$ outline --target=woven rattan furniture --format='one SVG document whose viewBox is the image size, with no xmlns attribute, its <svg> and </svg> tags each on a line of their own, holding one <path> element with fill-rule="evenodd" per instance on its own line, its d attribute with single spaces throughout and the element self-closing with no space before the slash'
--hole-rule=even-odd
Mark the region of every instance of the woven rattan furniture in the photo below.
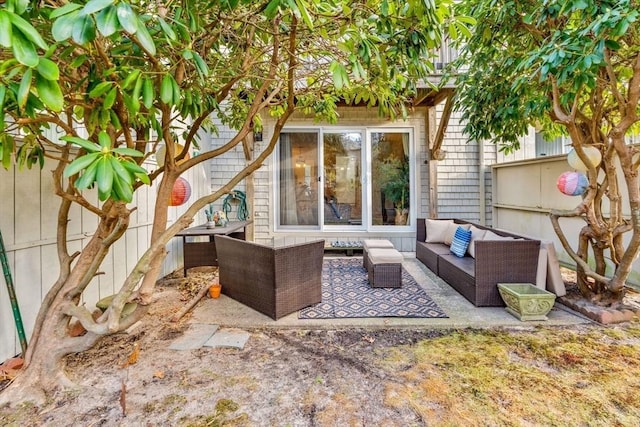
<svg viewBox="0 0 640 427">
<path fill-rule="evenodd" d="M 393 249 L 394 247 L 390 241 L 382 239 L 367 239 L 362 242 L 363 254 L 363 267 L 368 271 L 368 258 L 367 253 L 369 249 L 376 248 L 389 248 Z"/>
<path fill-rule="evenodd" d="M 222 293 L 276 320 L 305 307 L 321 302 L 321 287 L 324 241 L 320 240 L 308 243 L 279 247 L 271 247 L 218 235 L 215 238 L 219 268 L 219 277 L 222 288 Z"/>
<path fill-rule="evenodd" d="M 247 221 L 233 221 L 222 227 L 207 228 L 204 224 L 185 229 L 175 235 L 182 237 L 183 243 L 184 277 L 187 277 L 187 269 L 200 266 L 218 266 L 216 247 L 214 239 L 214 235 L 226 235 L 238 239 L 245 240 L 245 228 L 253 222 L 249 220 Z M 202 237 L 204 236 L 208 237 L 208 241 L 191 241 L 196 237 Z"/>
<path fill-rule="evenodd" d="M 392 248 L 372 248 L 367 251 L 368 263 L 368 278 L 371 287 L 376 288 L 388 287 L 393 288 L 400 288 L 402 285 L 402 262 L 403 256 L 396 250 Z"/>
<path fill-rule="evenodd" d="M 497 235 L 514 237 L 510 240 L 475 240 L 475 259 L 468 254 L 462 258 L 451 254 L 447 245 L 440 243 L 425 243 L 426 237 L 426 230 L 425 219 L 418 219 L 417 226 L 416 258 L 476 306 L 504 306 L 504 302 L 500 296 L 497 284 L 501 282 L 506 283 L 535 283 L 536 279 L 539 255 L 540 241 L 524 237 L 505 231 L 473 224 L 476 228 L 490 230 Z M 458 220 L 454 220 L 461 225 L 469 222 Z"/>
</svg>

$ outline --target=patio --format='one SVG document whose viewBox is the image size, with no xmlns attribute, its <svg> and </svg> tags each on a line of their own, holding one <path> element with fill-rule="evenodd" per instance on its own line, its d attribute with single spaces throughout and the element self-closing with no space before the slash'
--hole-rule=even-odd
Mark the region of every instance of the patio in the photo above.
<svg viewBox="0 0 640 427">
<path fill-rule="evenodd" d="M 284 328 L 318 329 L 348 327 L 381 328 L 397 327 L 416 328 L 474 328 L 497 327 L 529 327 L 534 325 L 563 326 L 591 323 L 589 319 L 557 303 L 548 315 L 548 320 L 540 322 L 521 322 L 501 307 L 476 307 L 432 272 L 415 258 L 415 253 L 404 253 L 403 267 L 446 314 L 449 318 L 399 318 L 395 317 L 327 319 L 299 319 L 297 311 L 276 321 L 224 295 L 217 299 L 205 298 L 195 308 L 189 323 L 214 324 L 224 327 L 247 328 L 261 328 L 265 327 Z"/>
</svg>

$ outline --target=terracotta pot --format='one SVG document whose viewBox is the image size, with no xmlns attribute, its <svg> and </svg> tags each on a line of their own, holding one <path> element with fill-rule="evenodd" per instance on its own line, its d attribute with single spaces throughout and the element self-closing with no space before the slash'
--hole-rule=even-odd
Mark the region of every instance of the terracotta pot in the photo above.
<svg viewBox="0 0 640 427">
<path fill-rule="evenodd" d="M 211 298 L 217 298 L 220 296 L 221 290 L 221 285 L 219 284 L 214 284 L 209 287 L 209 293 Z"/>
</svg>

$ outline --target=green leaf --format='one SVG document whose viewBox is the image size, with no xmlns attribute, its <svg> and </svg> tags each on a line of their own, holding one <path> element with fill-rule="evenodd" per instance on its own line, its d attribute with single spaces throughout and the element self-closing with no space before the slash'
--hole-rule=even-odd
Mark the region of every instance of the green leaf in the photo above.
<svg viewBox="0 0 640 427">
<path fill-rule="evenodd" d="M 129 185 L 133 184 L 133 175 L 121 164 L 120 160 L 115 157 L 111 156 L 110 155 L 109 159 L 111 166 L 118 178 L 125 183 Z"/>
<path fill-rule="evenodd" d="M 173 84 L 172 82 L 173 78 L 170 74 L 166 74 L 162 80 L 160 93 L 160 97 L 163 103 L 169 105 L 173 104 Z"/>
<path fill-rule="evenodd" d="M 111 166 L 107 156 L 103 156 L 97 163 L 96 181 L 98 186 L 99 199 L 103 201 L 107 199 L 112 190 L 114 172 Z"/>
<path fill-rule="evenodd" d="M 84 16 L 77 18 L 73 25 L 72 32 L 72 37 L 75 42 L 79 44 L 83 45 L 94 40 L 96 35 L 95 30 L 93 19 L 89 16 Z"/>
<path fill-rule="evenodd" d="M 28 22 L 22 18 L 18 15 L 12 13 L 8 13 L 8 16 L 12 24 L 31 42 L 40 48 L 46 50 L 48 46 L 42 37 L 34 27 Z"/>
<path fill-rule="evenodd" d="M 98 165 L 101 160 L 96 160 L 90 164 L 85 170 L 83 174 L 76 180 L 74 184 L 77 189 L 83 189 L 87 188 L 91 186 L 95 180 Z"/>
<path fill-rule="evenodd" d="M 101 106 L 105 109 L 109 109 L 114 105 L 116 98 L 117 92 L 117 88 L 113 87 L 107 94 L 104 99 L 103 106 Z"/>
<path fill-rule="evenodd" d="M 313 22 L 307 10 L 308 6 L 308 4 L 303 0 L 295 0 L 295 4 L 296 4 L 302 18 L 305 23 L 309 29 L 313 30 Z"/>
<path fill-rule="evenodd" d="M 39 74 L 45 79 L 55 81 L 59 79 L 59 71 L 58 67 L 56 63 L 46 58 L 40 58 L 39 62 L 36 69 Z"/>
<path fill-rule="evenodd" d="M 97 98 L 103 95 L 109 91 L 112 87 L 114 82 L 108 81 L 105 82 L 102 82 L 96 85 L 89 93 L 89 97 L 93 98 Z"/>
<path fill-rule="evenodd" d="M 2 138 L 2 146 L 1 144 L 2 152 L 2 164 L 4 168 L 8 170 L 11 165 L 11 154 L 13 153 L 13 149 L 15 145 L 13 137 L 9 134 L 5 133 L 0 134 L 0 138 Z"/>
<path fill-rule="evenodd" d="M 107 132 L 103 131 L 101 131 L 98 135 L 98 139 L 99 143 L 103 150 L 104 149 L 111 149 L 112 142 L 110 137 Z"/>
<path fill-rule="evenodd" d="M 120 26 L 117 15 L 117 9 L 115 5 L 110 5 L 101 11 L 96 17 L 96 21 L 98 30 L 103 36 L 108 37 L 116 32 Z"/>
<path fill-rule="evenodd" d="M 605 44 L 608 49 L 613 50 L 618 50 L 622 47 L 621 46 L 617 41 L 608 39 L 609 40 L 605 40 Z"/>
<path fill-rule="evenodd" d="M 79 12 L 73 12 L 63 16 L 55 20 L 52 26 L 52 35 L 55 41 L 60 42 L 68 39 L 72 36 L 74 23 L 75 23 L 78 13 Z"/>
<path fill-rule="evenodd" d="M 102 154 L 99 152 L 84 155 L 77 158 L 64 168 L 63 177 L 67 178 L 76 174 L 88 167 L 92 163 L 98 159 L 99 159 Z"/>
<path fill-rule="evenodd" d="M 111 195 L 114 200 L 118 200 L 127 202 L 131 202 L 133 198 L 133 188 L 131 183 L 124 182 L 119 175 L 114 175 L 113 180 L 112 191 Z"/>
<path fill-rule="evenodd" d="M 89 152 L 97 152 L 101 151 L 101 147 L 98 145 L 88 140 L 81 138 L 73 136 L 64 136 L 59 139 L 67 142 L 72 143 L 79 146 L 83 148 Z"/>
<path fill-rule="evenodd" d="M 209 74 L 209 70 L 207 65 L 200 55 L 196 52 L 192 52 L 194 61 L 197 69 L 199 73 L 203 76 L 208 76 Z"/>
<path fill-rule="evenodd" d="M 87 15 L 100 11 L 104 9 L 113 4 L 113 0 L 89 0 L 84 7 L 82 12 Z"/>
<path fill-rule="evenodd" d="M 142 97 L 144 106 L 148 109 L 153 106 L 154 96 L 154 90 L 153 83 L 151 79 L 145 77 L 143 82 L 142 93 Z"/>
<path fill-rule="evenodd" d="M 36 87 L 39 96 L 43 103 L 51 110 L 55 112 L 61 112 L 64 104 L 64 98 L 58 82 L 54 80 L 50 80 L 38 75 L 36 78 Z"/>
<path fill-rule="evenodd" d="M 12 25 L 7 12 L 3 9 L 0 9 L 0 45 L 9 48 L 12 44 Z"/>
<path fill-rule="evenodd" d="M 74 11 L 82 8 L 84 6 L 74 3 L 68 3 L 63 6 L 55 8 L 49 16 L 50 19 L 54 19 L 67 14 Z"/>
<path fill-rule="evenodd" d="M 174 31 L 171 27 L 162 17 L 158 17 L 158 20 L 163 31 L 166 35 L 169 40 L 174 41 L 177 39 L 176 33 Z"/>
<path fill-rule="evenodd" d="M 0 85 L 0 112 L 2 112 L 4 108 L 4 104 L 6 92 L 6 88 L 4 85 Z M 4 122 L 2 121 L 0 121 L 0 122 Z"/>
<path fill-rule="evenodd" d="M 277 13 L 280 4 L 280 0 L 271 0 L 268 4 L 264 11 L 265 15 L 268 19 L 273 19 Z"/>
<path fill-rule="evenodd" d="M 15 8 L 15 12 L 19 15 L 23 14 L 25 12 L 29 5 L 29 0 L 13 0 L 13 4 Z"/>
<path fill-rule="evenodd" d="M 23 75 L 18 91 L 17 96 L 17 101 L 20 108 L 24 107 L 27 101 L 31 86 L 32 78 L 32 69 L 28 68 Z"/>
<path fill-rule="evenodd" d="M 117 15 L 119 23 L 123 27 L 125 31 L 131 34 L 135 34 L 138 29 L 138 20 L 130 5 L 128 3 L 120 2 L 117 6 Z"/>
<path fill-rule="evenodd" d="M 12 50 L 15 57 L 20 63 L 28 67 L 32 68 L 38 66 L 39 58 L 32 42 L 24 38 L 20 32 L 16 31 L 13 35 Z"/>
<path fill-rule="evenodd" d="M 136 82 L 139 77 L 141 73 L 141 69 L 133 69 L 135 70 L 131 71 L 123 81 L 121 85 L 121 88 L 125 90 L 129 88 L 134 82 Z"/>
<path fill-rule="evenodd" d="M 156 55 L 156 47 L 151 36 L 148 31 L 146 27 L 142 22 L 138 20 L 139 25 L 137 31 L 135 35 L 139 42 L 142 47 L 148 52 L 152 55 Z"/>
<path fill-rule="evenodd" d="M 125 147 L 119 147 L 112 150 L 115 153 L 119 154 L 123 156 L 138 157 L 143 157 L 144 155 L 143 153 L 137 150 L 131 148 Z"/>
</svg>

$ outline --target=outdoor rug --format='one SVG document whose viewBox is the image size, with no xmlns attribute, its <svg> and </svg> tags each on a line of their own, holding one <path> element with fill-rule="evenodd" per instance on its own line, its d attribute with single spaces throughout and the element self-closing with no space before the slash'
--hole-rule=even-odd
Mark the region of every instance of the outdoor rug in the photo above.
<svg viewBox="0 0 640 427">
<path fill-rule="evenodd" d="M 313 306 L 302 309 L 299 313 L 299 319 L 361 318 L 368 317 L 444 318 L 448 317 L 435 303 L 416 282 L 414 278 L 403 268 L 402 273 L 402 288 L 371 288 L 369 284 L 366 270 L 362 267 L 362 258 L 356 258 L 329 258 L 324 260 L 322 278 L 322 302 Z"/>
</svg>

